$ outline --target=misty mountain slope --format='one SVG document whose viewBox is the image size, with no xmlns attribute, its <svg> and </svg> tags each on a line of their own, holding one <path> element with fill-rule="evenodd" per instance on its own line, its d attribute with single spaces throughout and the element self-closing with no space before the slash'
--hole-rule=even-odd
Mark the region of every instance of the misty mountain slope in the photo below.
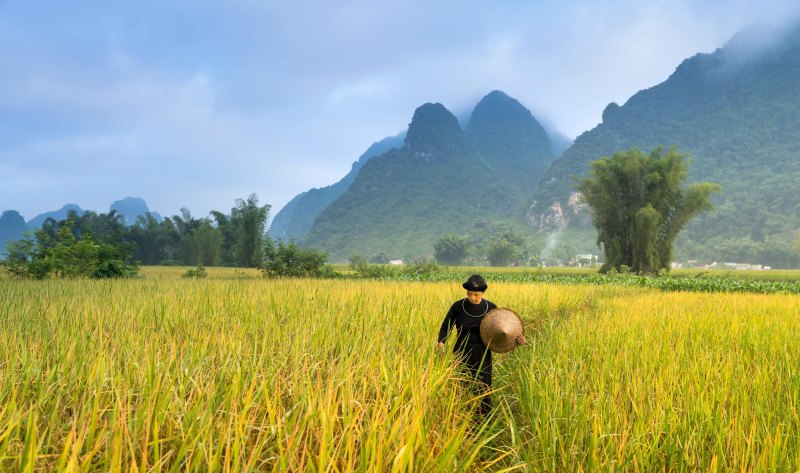
<svg viewBox="0 0 800 473">
<path fill-rule="evenodd" d="M 647 151 L 660 144 L 678 146 L 680 150 L 693 154 L 689 181 L 712 181 L 722 185 L 724 193 L 716 198 L 717 211 L 703 216 L 688 225 L 679 243 L 679 256 L 736 261 L 746 260 L 779 263 L 784 257 L 794 233 L 800 224 L 800 143 L 800 29 L 794 28 L 768 44 L 759 41 L 759 32 L 743 32 L 713 54 L 699 54 L 683 62 L 665 82 L 636 94 L 621 107 L 612 103 L 604 110 L 602 124 L 578 137 L 573 144 L 549 169 L 537 190 L 528 217 L 534 227 L 548 231 L 565 226 L 590 228 L 588 216 L 575 201 L 573 174 L 586 175 L 590 160 L 635 146 Z M 757 41 L 762 48 L 753 47 Z"/>
<path fill-rule="evenodd" d="M 349 173 L 339 181 L 332 185 L 321 188 L 315 188 L 297 195 L 278 212 L 272 220 L 268 232 L 269 236 L 276 239 L 288 240 L 293 239 L 300 240 L 310 229 L 318 215 L 343 193 L 351 185 L 359 171 L 368 160 L 389 150 L 403 146 L 405 133 L 391 137 L 387 137 L 371 145 L 353 164 Z"/>
<path fill-rule="evenodd" d="M 493 170 L 508 194 L 514 199 L 508 205 L 523 214 L 530 195 L 530 190 L 534 188 L 555 158 L 548 134 L 527 108 L 514 99 L 499 91 L 493 91 L 482 99 L 476 106 L 471 115 L 465 131 L 466 136 L 484 158 L 488 166 Z"/>
<path fill-rule="evenodd" d="M 128 226 L 134 225 L 138 217 L 151 213 L 158 223 L 164 219 L 156 212 L 151 212 L 147 204 L 144 199 L 136 197 L 126 197 L 124 198 L 113 202 L 110 206 L 109 211 L 115 211 L 123 217 L 123 223 Z"/>
<path fill-rule="evenodd" d="M 109 207 L 109 211 L 115 211 L 123 217 L 123 224 L 130 226 L 135 223 L 138 216 L 143 216 L 149 212 L 160 222 L 163 218 L 156 212 L 150 211 L 149 207 L 144 199 L 136 197 L 127 197 L 113 202 Z M 68 204 L 57 210 L 40 214 L 26 223 L 32 230 L 36 230 L 40 228 L 46 219 L 51 218 L 57 221 L 63 220 L 67 218 L 69 211 L 74 210 L 78 215 L 82 215 L 84 211 L 81 207 L 75 204 Z"/>
<path fill-rule="evenodd" d="M 355 252 L 369 257 L 382 253 L 390 257 L 431 257 L 435 240 L 446 234 L 491 236 L 496 223 L 521 222 L 531 189 L 554 158 L 548 136 L 526 108 L 503 93 L 495 91 L 485 97 L 473 112 L 465 131 L 461 129 L 456 118 L 441 104 L 425 104 L 417 109 L 408 130 L 404 147 L 371 159 L 359 172 L 349 189 L 320 214 L 302 244 L 330 250 L 332 259 L 341 261 Z"/>
<path fill-rule="evenodd" d="M 17 211 L 11 210 L 5 210 L 0 216 L 0 259 L 2 259 L 7 242 L 12 241 L 20 240 L 29 229 L 23 217 Z"/>
<path fill-rule="evenodd" d="M 383 253 L 391 257 L 409 257 L 433 254 L 432 241 L 446 233 L 465 233 L 508 211 L 508 197 L 501 189 L 493 172 L 467 139 L 454 116 L 440 104 L 425 104 L 417 109 L 408 130 L 404 147 L 373 158 L 365 164 L 348 190 L 318 217 L 303 243 L 330 251 L 333 260 L 343 260 L 353 253 L 370 256 Z"/>
<path fill-rule="evenodd" d="M 55 211 L 47 212 L 38 215 L 26 223 L 31 230 L 38 230 L 48 218 L 52 218 L 57 221 L 66 219 L 70 211 L 75 211 L 78 215 L 82 215 L 84 211 L 81 207 L 75 204 L 66 204 L 60 209 Z"/>
</svg>

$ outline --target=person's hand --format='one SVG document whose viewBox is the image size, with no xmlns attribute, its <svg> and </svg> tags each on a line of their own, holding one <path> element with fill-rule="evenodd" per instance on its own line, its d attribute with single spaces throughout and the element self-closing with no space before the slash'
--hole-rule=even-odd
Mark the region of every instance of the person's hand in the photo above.
<svg viewBox="0 0 800 473">
<path fill-rule="evenodd" d="M 523 334 L 519 334 L 521 335 L 517 335 L 516 340 L 517 344 L 519 345 L 523 345 L 527 343 L 527 341 Z"/>
</svg>

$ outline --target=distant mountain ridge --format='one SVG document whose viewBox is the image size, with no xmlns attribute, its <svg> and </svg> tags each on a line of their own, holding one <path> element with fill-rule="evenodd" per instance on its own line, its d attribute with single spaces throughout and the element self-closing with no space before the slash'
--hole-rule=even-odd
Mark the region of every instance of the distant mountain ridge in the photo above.
<svg viewBox="0 0 800 473">
<path fill-rule="evenodd" d="M 82 215 L 84 211 L 81 207 L 76 204 L 67 204 L 58 210 L 43 213 L 38 215 L 26 223 L 30 228 L 34 230 L 41 228 L 42 224 L 49 218 L 51 218 L 58 221 L 66 219 L 70 211 L 75 211 L 78 215 Z"/>
<path fill-rule="evenodd" d="M 637 93 L 621 105 L 610 103 L 603 112 L 601 124 L 572 140 L 545 130 L 528 109 L 501 91 L 494 91 L 484 97 L 461 123 L 440 103 L 427 103 L 417 108 L 406 133 L 373 143 L 338 183 L 299 194 L 275 215 L 268 233 L 275 238 L 297 238 L 301 244 L 328 250 L 333 261 L 343 261 L 354 252 L 369 257 L 380 255 L 407 259 L 432 256 L 432 243 L 445 233 L 467 236 L 476 246 L 505 225 L 526 230 L 529 237 L 547 241 L 545 252 L 565 238 L 571 239 L 568 253 L 598 252 L 590 216 L 576 191 L 574 176 L 587 174 L 589 161 L 635 146 L 647 151 L 658 145 L 674 145 L 693 156 L 688 182 L 709 181 L 721 184 L 724 192 L 716 198 L 717 210 L 691 222 L 678 240 L 677 257 L 720 261 L 758 262 L 780 267 L 800 265 L 800 255 L 790 247 L 800 233 L 800 137 L 800 25 L 782 31 L 765 33 L 753 30 L 743 32 L 712 53 L 696 55 L 683 61 L 664 82 Z M 33 231 L 47 218 L 64 219 L 68 211 L 85 212 L 72 203 L 59 210 L 42 214 L 26 223 L 18 212 L 5 212 L 0 219 L 0 235 L 19 234 L 21 220 Z M 142 199 L 126 198 L 111 205 L 129 224 L 148 207 Z"/>
<path fill-rule="evenodd" d="M 522 219 L 529 191 L 554 157 L 548 136 L 529 111 L 516 101 L 498 90 L 486 96 L 473 111 L 466 129 L 462 130 L 455 116 L 442 105 L 429 103 L 417 108 L 408 129 L 404 146 L 370 159 L 361 169 L 348 189 L 319 215 L 302 243 L 329 251 L 333 260 L 343 260 L 353 253 L 369 256 L 383 254 L 393 257 L 410 258 L 433 255 L 433 241 L 448 233 L 462 235 L 487 234 L 496 223 Z"/>
<path fill-rule="evenodd" d="M 699 54 L 682 62 L 665 82 L 635 94 L 622 106 L 612 103 L 604 110 L 602 124 L 579 136 L 547 172 L 534 195 L 528 214 L 529 223 L 542 232 L 563 228 L 584 229 L 589 239 L 593 239 L 589 216 L 581 207 L 574 192 L 573 174 L 586 174 L 590 160 L 635 146 L 647 151 L 660 144 L 667 146 L 674 144 L 693 155 L 689 180 L 718 182 L 723 188 L 723 193 L 717 200 L 717 211 L 697 219 L 687 227 L 678 244 L 679 256 L 735 261 L 750 260 L 779 264 L 792 254 L 788 248 L 793 233 L 800 229 L 800 160 L 800 28 L 795 27 L 768 43 L 760 42 L 762 49 L 753 47 L 764 34 L 751 31 L 741 33 L 712 54 Z"/>
<path fill-rule="evenodd" d="M 148 206 L 144 199 L 136 197 L 126 197 L 126 198 L 113 202 L 110 206 L 109 211 L 114 211 L 123 216 L 123 223 L 128 226 L 130 226 L 134 224 L 139 216 L 144 216 L 149 212 L 159 223 L 164 219 L 156 212 L 151 212 Z"/>
<path fill-rule="evenodd" d="M 112 203 L 107 212 L 114 211 L 123 216 L 124 223 L 129 226 L 134 224 L 138 216 L 144 216 L 148 211 L 160 222 L 163 218 L 156 212 L 151 211 L 144 199 L 136 197 L 126 197 Z M 66 219 L 70 211 L 75 211 L 78 215 L 82 215 L 86 211 L 76 204 L 67 204 L 57 210 L 46 212 L 37 215 L 30 220 L 26 222 L 26 226 L 32 231 L 39 229 L 48 217 L 58 221 Z M 13 219 L 15 226 L 18 219 L 17 217 L 24 219 L 16 210 L 7 210 L 3 214 L 9 213 L 7 222 L 9 222 Z M 0 223 L 0 233 L 8 225 L 12 225 L 9 223 L 5 223 L 6 226 Z"/>
<path fill-rule="evenodd" d="M 297 195 L 278 212 L 272 220 L 268 232 L 270 238 L 286 240 L 299 240 L 308 232 L 318 215 L 342 194 L 351 185 L 359 171 L 367 161 L 373 157 L 384 153 L 394 148 L 402 147 L 405 139 L 405 132 L 395 136 L 385 138 L 371 145 L 353 164 L 349 173 L 339 181 L 334 184 L 319 189 L 315 188 Z"/>
<path fill-rule="evenodd" d="M 27 222 L 21 214 L 15 210 L 5 210 L 0 217 L 0 259 L 2 259 L 6 244 L 11 241 L 21 240 L 26 232 L 33 232 L 39 229 L 47 218 L 52 218 L 56 220 L 61 220 L 66 219 L 70 211 L 74 211 L 80 215 L 84 212 L 77 204 L 68 204 L 57 210 L 40 214 Z"/>
<path fill-rule="evenodd" d="M 0 217 L 0 258 L 1 260 L 7 242 L 19 240 L 23 238 L 24 234 L 30 230 L 23 217 L 17 211 L 11 210 L 5 210 Z"/>
<path fill-rule="evenodd" d="M 523 208 L 528 202 L 531 191 L 538 183 L 539 178 L 546 172 L 555 156 L 550 138 L 545 130 L 528 109 L 515 99 L 499 91 L 493 91 L 483 98 L 474 109 L 465 130 L 465 135 L 475 148 L 485 159 L 490 168 L 495 171 L 506 191 L 513 195 L 513 200 L 508 203 L 513 212 L 522 215 Z"/>
</svg>

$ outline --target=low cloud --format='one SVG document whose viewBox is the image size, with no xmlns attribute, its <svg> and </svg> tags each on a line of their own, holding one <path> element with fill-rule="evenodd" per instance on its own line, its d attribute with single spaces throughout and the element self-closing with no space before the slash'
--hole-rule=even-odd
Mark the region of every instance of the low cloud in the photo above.
<svg viewBox="0 0 800 473">
<path fill-rule="evenodd" d="M 800 5 L 784 0 L 688 1 L 641 2 L 633 0 L 584 1 L 555 4 L 502 1 L 485 4 L 456 2 L 369 2 L 365 1 L 282 3 L 235 0 L 224 5 L 208 1 L 85 5 L 15 0 L 0 3 L 0 139 L 0 210 L 17 209 L 27 218 L 70 202 L 98 210 L 127 195 L 141 195 L 153 209 L 169 216 L 185 205 L 197 215 L 232 206 L 233 199 L 255 193 L 277 210 L 297 193 L 336 182 L 371 143 L 404 130 L 417 106 L 425 102 L 441 102 L 460 117 L 485 94 L 497 88 L 520 100 L 543 122 L 572 138 L 597 124 L 608 102 L 624 103 L 632 94 L 665 80 L 684 58 L 720 47 L 737 32 L 756 22 L 781 23 L 798 15 Z"/>
</svg>

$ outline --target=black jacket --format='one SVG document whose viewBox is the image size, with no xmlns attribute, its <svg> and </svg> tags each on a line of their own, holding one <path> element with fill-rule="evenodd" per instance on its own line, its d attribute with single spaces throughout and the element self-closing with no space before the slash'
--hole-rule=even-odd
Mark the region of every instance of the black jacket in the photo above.
<svg viewBox="0 0 800 473">
<path fill-rule="evenodd" d="M 440 329 L 438 337 L 439 343 L 444 341 L 454 326 L 457 331 L 457 338 L 456 349 L 467 343 L 471 344 L 476 343 L 483 345 L 479 331 L 480 323 L 484 316 L 491 310 L 497 307 L 493 302 L 484 299 L 477 305 L 470 303 L 468 299 L 464 298 L 455 302 L 451 307 L 445 317 Z"/>
</svg>

